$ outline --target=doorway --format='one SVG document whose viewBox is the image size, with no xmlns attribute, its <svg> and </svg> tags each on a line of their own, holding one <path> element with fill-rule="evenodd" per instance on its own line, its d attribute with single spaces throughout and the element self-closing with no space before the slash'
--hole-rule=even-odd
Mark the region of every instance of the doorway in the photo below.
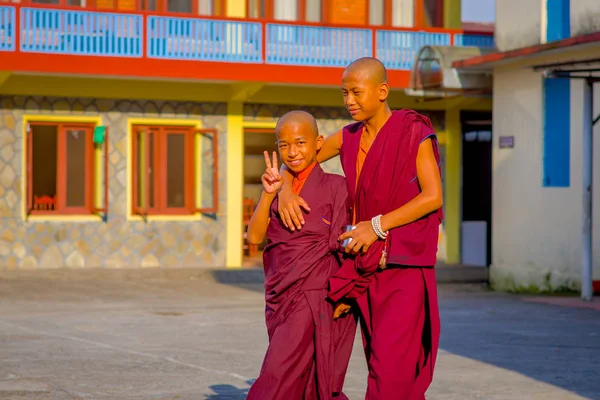
<svg viewBox="0 0 600 400">
<path fill-rule="evenodd" d="M 461 253 L 462 263 L 468 265 L 487 267 L 491 264 L 492 201 L 492 112 L 461 112 L 462 138 L 462 192 Z"/>
<path fill-rule="evenodd" d="M 263 188 L 262 189 L 261 177 L 264 172 L 266 167 L 263 153 L 268 150 L 269 154 L 276 150 L 274 129 L 250 128 L 244 129 L 244 185 L 243 192 L 244 250 L 244 256 L 243 265 L 246 267 L 257 267 L 262 266 L 262 251 L 266 241 L 259 245 L 252 245 L 247 241 L 246 234 L 248 225 L 253 212 L 260 198 Z"/>
</svg>

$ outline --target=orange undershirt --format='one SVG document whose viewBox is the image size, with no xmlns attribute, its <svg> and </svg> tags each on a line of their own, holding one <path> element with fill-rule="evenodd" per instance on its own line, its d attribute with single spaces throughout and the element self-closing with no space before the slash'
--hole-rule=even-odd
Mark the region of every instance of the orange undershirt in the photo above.
<svg viewBox="0 0 600 400">
<path fill-rule="evenodd" d="M 297 174 L 294 178 L 292 182 L 292 189 L 295 194 L 298 195 L 302 189 L 306 181 L 312 170 L 313 170 L 317 163 L 315 162 L 312 164 L 304 170 Z"/>
<path fill-rule="evenodd" d="M 370 147 L 365 146 L 362 140 L 364 136 L 366 128 L 367 127 L 363 126 L 360 143 L 359 151 L 357 156 L 356 167 L 356 188 L 358 185 L 359 178 L 368 152 Z M 341 130 L 337 133 L 339 142 L 339 147 L 341 148 L 343 140 L 343 130 Z M 354 206 L 353 224 L 356 224 L 356 209 Z"/>
</svg>

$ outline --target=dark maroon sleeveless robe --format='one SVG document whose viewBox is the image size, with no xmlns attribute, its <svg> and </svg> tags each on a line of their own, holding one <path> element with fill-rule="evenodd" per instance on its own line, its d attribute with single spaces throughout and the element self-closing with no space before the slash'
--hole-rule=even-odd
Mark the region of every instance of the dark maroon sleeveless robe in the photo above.
<svg viewBox="0 0 600 400">
<path fill-rule="evenodd" d="M 363 336 L 369 369 L 367 399 L 397 398 L 410 399 L 424 399 L 424 394 L 432 379 L 439 338 L 439 317 L 434 267 L 436 260 L 439 226 L 444 214 L 440 209 L 411 223 L 391 230 L 388 237 L 387 259 L 388 267 L 384 271 L 378 268 L 385 242 L 377 240 L 366 253 L 346 262 L 330 281 L 329 297 L 336 301 L 343 297 L 357 299 L 362 317 Z M 439 154 L 436 136 L 429 119 L 411 110 L 395 111 L 381 129 L 368 152 L 356 186 L 356 164 L 362 132 L 362 123 L 352 124 L 344 128 L 340 157 L 347 180 L 350 201 L 356 209 L 357 221 L 369 221 L 376 215 L 388 213 L 404 205 L 420 193 L 416 164 L 418 148 L 423 141 L 430 138 L 439 166 Z"/>
<path fill-rule="evenodd" d="M 341 393 L 356 331 L 356 320 L 352 315 L 333 321 L 333 304 L 327 300 L 328 279 L 340 268 L 340 244 L 337 240 L 345 225 L 349 223 L 349 212 L 345 179 L 340 175 L 326 174 L 318 164 L 310 173 L 300 193 L 311 206 L 311 212 L 305 216 L 305 224 L 302 230 L 291 232 L 283 225 L 278 213 L 277 199 L 273 202 L 270 213 L 270 221 L 267 233 L 267 243 L 263 256 L 265 279 L 266 320 L 269 344 L 258 379 L 250 389 L 247 399 L 266 400 L 313 399 L 330 400 L 334 393 Z M 347 398 L 343 394 L 335 399 Z"/>
</svg>

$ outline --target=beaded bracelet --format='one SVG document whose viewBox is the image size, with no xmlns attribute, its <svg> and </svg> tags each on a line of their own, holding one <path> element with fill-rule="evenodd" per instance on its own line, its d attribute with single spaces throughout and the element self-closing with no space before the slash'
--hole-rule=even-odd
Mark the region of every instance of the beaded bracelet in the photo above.
<svg viewBox="0 0 600 400">
<path fill-rule="evenodd" d="M 381 222 L 380 220 L 382 215 L 381 214 L 377 216 L 372 218 L 371 221 L 372 227 L 377 236 L 381 239 L 384 240 L 387 238 L 388 232 L 384 232 L 381 226 Z"/>
</svg>

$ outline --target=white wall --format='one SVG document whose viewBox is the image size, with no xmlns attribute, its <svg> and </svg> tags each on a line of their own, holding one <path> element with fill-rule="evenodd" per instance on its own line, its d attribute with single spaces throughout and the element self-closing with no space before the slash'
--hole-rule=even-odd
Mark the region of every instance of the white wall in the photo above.
<svg viewBox="0 0 600 400">
<path fill-rule="evenodd" d="M 542 0 L 496 0 L 496 7 L 495 38 L 499 51 L 504 51 L 539 44 L 541 36 L 542 4 Z"/>
<path fill-rule="evenodd" d="M 542 186 L 543 126 L 542 77 L 529 69 L 494 70 L 494 106 L 493 127 L 494 131 L 493 162 L 493 233 L 491 279 L 494 286 L 503 289 L 526 288 L 532 286 L 540 288 L 578 287 L 580 282 L 581 258 L 582 206 L 581 155 L 582 101 L 581 82 L 575 80 L 571 86 L 571 186 L 567 188 L 546 188 Z M 594 250 L 594 278 L 600 280 L 600 139 L 595 139 L 595 168 Z M 515 136 L 515 145 L 514 149 L 499 149 L 498 140 L 500 136 Z M 600 112 L 600 87 L 596 87 L 596 113 Z M 595 138 L 600 138 L 600 126 L 596 126 Z"/>
<path fill-rule="evenodd" d="M 600 31 L 600 1 L 596 0 L 571 0 L 570 5 L 570 19 L 571 35 L 576 36 Z"/>
</svg>

